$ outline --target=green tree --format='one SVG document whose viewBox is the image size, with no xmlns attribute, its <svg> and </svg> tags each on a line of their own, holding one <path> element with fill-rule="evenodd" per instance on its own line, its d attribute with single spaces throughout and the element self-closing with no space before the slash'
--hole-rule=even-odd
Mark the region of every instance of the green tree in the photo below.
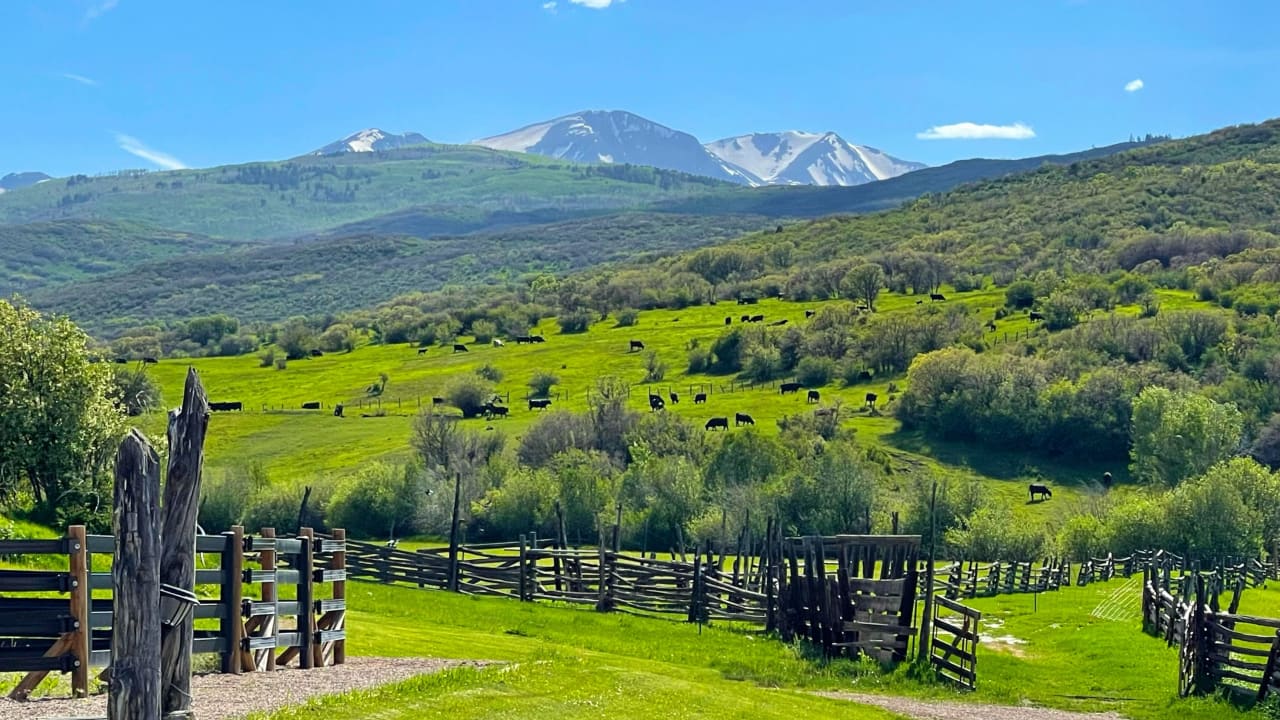
<svg viewBox="0 0 1280 720">
<path fill-rule="evenodd" d="M 330 499 L 327 512 L 329 525 L 344 528 L 358 536 L 369 537 L 395 537 L 399 534 L 409 534 L 415 531 L 415 519 L 418 503 L 423 495 L 421 470 L 411 465 L 397 465 L 376 461 L 366 465 L 354 474 L 341 481 Z"/>
<path fill-rule="evenodd" d="M 113 372 L 113 395 L 128 416 L 135 417 L 161 407 L 162 403 L 162 394 L 158 383 L 143 369 L 136 369 L 118 365 Z"/>
<path fill-rule="evenodd" d="M 1199 394 L 1153 386 L 1144 389 L 1134 401 L 1132 412 L 1131 470 L 1134 477 L 1142 481 L 1171 486 L 1201 474 L 1239 449 L 1243 428 L 1243 417 L 1234 405 L 1219 404 Z"/>
<path fill-rule="evenodd" d="M 1005 294 L 1005 302 L 1006 306 L 1018 309 L 1029 308 L 1034 304 L 1036 296 L 1036 287 L 1034 283 L 1028 280 L 1020 280 L 1010 284 L 1006 289 Z"/>
<path fill-rule="evenodd" d="M 473 322 L 471 326 L 472 333 L 477 343 L 489 343 L 497 334 L 497 324 L 487 319 L 481 319 Z"/>
<path fill-rule="evenodd" d="M 532 397 L 539 398 L 545 398 L 549 396 L 552 387 L 560 382 L 560 378 L 552 372 L 543 370 L 539 370 L 534 372 L 528 383 Z"/>
<path fill-rule="evenodd" d="M 86 348 L 89 338 L 67 318 L 46 318 L 24 305 L 0 300 L 0 499 L 11 499 L 25 487 L 50 520 L 56 508 L 65 520 L 88 520 L 89 507 L 104 508 L 110 506 L 107 471 L 123 429 L 123 418 L 113 398 L 112 372 L 109 366 L 89 362 Z"/>
<path fill-rule="evenodd" d="M 484 406 L 493 398 L 494 392 L 492 384 L 484 378 L 474 373 L 456 376 L 447 383 L 444 394 L 449 403 L 460 410 L 465 418 L 472 418 L 477 417 L 484 413 Z"/>
<path fill-rule="evenodd" d="M 872 263 L 865 263 L 855 267 L 844 276 L 842 284 L 846 293 L 863 301 L 873 311 L 880 292 L 886 281 L 884 270 L 880 265 Z"/>
<path fill-rule="evenodd" d="M 286 353 L 287 359 L 294 360 L 309 356 L 311 350 L 316 348 L 316 335 L 314 331 L 303 317 L 295 317 L 288 320 L 277 332 L 276 345 Z"/>
</svg>

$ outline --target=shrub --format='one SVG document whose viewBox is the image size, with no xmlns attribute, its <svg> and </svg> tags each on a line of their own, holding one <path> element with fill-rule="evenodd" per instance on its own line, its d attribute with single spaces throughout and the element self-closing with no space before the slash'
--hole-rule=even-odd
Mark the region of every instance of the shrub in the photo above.
<svg viewBox="0 0 1280 720">
<path fill-rule="evenodd" d="M 1059 531 L 1057 541 L 1060 554 L 1068 560 L 1083 561 L 1093 557 L 1102 557 L 1112 550 L 1107 545 L 1103 521 L 1096 516 L 1089 514 L 1081 514 L 1069 518 Z"/>
<path fill-rule="evenodd" d="M 464 418 L 472 418 L 480 416 L 484 411 L 484 406 L 493 397 L 493 388 L 489 381 L 476 374 L 456 376 L 446 385 L 445 396 L 452 405 L 462 411 Z"/>
<path fill-rule="evenodd" d="M 248 466 L 234 468 L 215 477 L 211 477 L 203 483 L 198 515 L 201 527 L 207 532 L 214 533 L 229 530 L 232 526 L 243 523 L 246 510 L 246 500 L 251 500 L 260 489 L 267 487 L 268 481 L 262 465 L 256 463 Z M 257 525 L 248 525 L 255 530 L 265 526 Z"/>
<path fill-rule="evenodd" d="M 688 352 L 688 360 L 687 373 L 692 374 L 706 372 L 709 368 L 711 357 L 709 351 L 703 348 L 695 347 Z"/>
<path fill-rule="evenodd" d="M 502 371 L 491 363 L 486 362 L 483 366 L 476 370 L 476 374 L 493 383 L 500 383 L 504 376 Z"/>
<path fill-rule="evenodd" d="M 137 370 L 124 367 L 115 368 L 113 377 L 114 395 L 120 407 L 132 418 L 162 406 L 162 394 L 158 383 L 143 370 Z"/>
<path fill-rule="evenodd" d="M 472 322 L 471 330 L 477 343 L 489 343 L 497 334 L 497 327 L 495 323 L 489 320 L 483 319 Z"/>
<path fill-rule="evenodd" d="M 1005 302 L 1006 306 L 1018 309 L 1029 308 L 1033 305 L 1036 295 L 1036 287 L 1031 281 L 1025 280 L 1021 280 L 1011 284 L 1006 288 L 1005 295 Z"/>
<path fill-rule="evenodd" d="M 279 330 L 277 334 L 276 345 L 285 353 L 288 359 L 301 359 L 309 356 L 311 350 L 316 347 L 316 334 L 302 317 L 290 318 Z"/>
<path fill-rule="evenodd" d="M 814 388 L 827 385 L 836 373 L 836 365 L 833 359 L 822 357 L 804 357 L 799 362 L 796 369 L 797 380 L 807 387 Z"/>
<path fill-rule="evenodd" d="M 748 356 L 742 371 L 743 378 L 758 382 L 768 381 L 776 377 L 781 372 L 781 355 L 777 348 L 761 346 L 753 348 Z"/>
<path fill-rule="evenodd" d="M 616 327 L 630 327 L 636 324 L 638 317 L 638 311 L 634 309 L 628 308 L 616 312 Z"/>
<path fill-rule="evenodd" d="M 220 356 L 236 356 L 246 354 L 255 350 L 258 346 L 258 340 L 255 336 L 247 334 L 225 336 L 217 343 L 216 354 Z"/>
<path fill-rule="evenodd" d="M 1020 523 L 1016 521 L 1010 508 L 1006 504 L 983 506 L 969 516 L 964 528 L 952 528 L 945 533 L 946 542 L 952 549 L 955 557 L 979 561 L 1029 562 L 1041 555 L 1045 539 L 1040 527 L 1031 523 Z"/>
<path fill-rule="evenodd" d="M 583 310 L 576 310 L 563 313 L 557 318 L 557 322 L 560 328 L 562 334 L 569 334 L 582 333 L 587 331 L 594 318 L 590 312 Z"/>
<path fill-rule="evenodd" d="M 646 373 L 643 382 L 648 383 L 659 382 L 664 379 L 667 368 L 667 364 L 660 359 L 655 351 L 648 351 L 645 356 L 645 365 Z"/>
<path fill-rule="evenodd" d="M 843 362 L 839 365 L 839 371 L 842 382 L 847 386 L 851 386 L 863 382 L 862 377 L 862 373 L 868 369 L 863 361 L 854 359 L 850 359 Z"/>
<path fill-rule="evenodd" d="M 570 449 L 590 450 L 593 445 L 594 433 L 588 416 L 564 410 L 554 410 L 544 415 L 525 431 L 517 451 L 517 456 L 521 464 L 530 467 L 544 467 L 558 454 Z"/>
<path fill-rule="evenodd" d="M 535 372 L 528 383 L 532 397 L 544 398 L 549 396 L 551 388 L 560 382 L 559 377 L 548 371 L 541 370 Z"/>
<path fill-rule="evenodd" d="M 275 366 L 277 370 L 283 370 L 287 369 L 287 358 L 283 357 L 278 357 L 280 358 L 276 358 Z"/>
<path fill-rule="evenodd" d="M 355 343 L 354 329 L 350 325 L 343 323 L 333 324 L 321 334 L 317 340 L 319 348 L 325 352 L 331 352 L 350 351 L 354 349 Z"/>
<path fill-rule="evenodd" d="M 267 368 L 273 367 L 275 363 L 275 353 L 273 348 L 267 348 L 258 355 L 260 363 L 260 367 Z"/>
<path fill-rule="evenodd" d="M 297 520 L 304 492 L 302 488 L 279 485 L 260 489 L 244 507 L 242 518 L 243 524 L 250 529 L 274 528 L 279 536 L 286 536 L 297 531 Z"/>
<path fill-rule="evenodd" d="M 412 534 L 416 527 L 415 521 L 418 501 L 423 497 L 423 487 L 419 470 L 411 465 L 399 466 L 382 462 L 374 462 L 365 466 L 355 474 L 341 481 L 333 494 L 328 507 L 328 521 L 332 526 L 345 528 L 356 536 L 377 537 Z"/>
</svg>

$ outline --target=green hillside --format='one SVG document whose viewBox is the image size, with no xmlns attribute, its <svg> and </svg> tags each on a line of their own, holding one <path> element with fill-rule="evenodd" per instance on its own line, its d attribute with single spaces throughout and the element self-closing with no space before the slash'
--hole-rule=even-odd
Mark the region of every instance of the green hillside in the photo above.
<svg viewBox="0 0 1280 720">
<path fill-rule="evenodd" d="M 656 201 L 747 190 L 727 183 L 656 169 L 625 166 L 575 166 L 535 156 L 498 152 L 471 146 L 429 145 L 383 153 L 358 153 L 192 170 L 126 173 L 99 177 L 76 176 L 51 181 L 0 196 L 0 225 L 72 218 L 112 218 L 214 237 L 242 239 L 283 239 L 319 232 L 404 209 L 418 208 L 423 234 L 458 233 L 514 222 L 528 212 L 536 222 L 588 213 L 631 208 Z"/>
</svg>

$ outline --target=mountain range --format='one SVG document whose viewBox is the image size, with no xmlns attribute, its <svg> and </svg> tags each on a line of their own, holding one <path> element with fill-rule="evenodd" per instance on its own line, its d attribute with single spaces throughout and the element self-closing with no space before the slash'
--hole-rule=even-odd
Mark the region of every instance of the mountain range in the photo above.
<svg viewBox="0 0 1280 720">
<path fill-rule="evenodd" d="M 0 178 L 0 194 L 7 191 L 19 189 L 52 179 L 51 176 L 41 172 L 20 172 L 16 173 L 9 173 Z"/>
<path fill-rule="evenodd" d="M 923 168 L 924 164 L 900 160 L 872 147 L 851 144 L 836 134 L 793 131 L 744 135 L 703 144 L 693 136 L 625 111 L 585 111 L 526 126 L 504 134 L 476 140 L 473 144 L 499 150 L 536 154 L 585 163 L 626 163 L 675 170 L 752 186 L 777 185 L 851 186 L 888 178 Z"/>
</svg>

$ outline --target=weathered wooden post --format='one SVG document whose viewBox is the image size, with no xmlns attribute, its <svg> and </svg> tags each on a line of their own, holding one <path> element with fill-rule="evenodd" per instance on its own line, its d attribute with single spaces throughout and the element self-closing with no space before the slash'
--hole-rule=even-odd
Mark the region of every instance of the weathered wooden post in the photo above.
<svg viewBox="0 0 1280 720">
<path fill-rule="evenodd" d="M 936 478 L 932 485 L 930 505 L 930 537 L 929 554 L 925 572 L 925 594 L 923 611 L 921 617 L 919 641 L 917 645 L 917 660 L 929 657 L 931 650 L 930 644 L 932 635 L 931 624 L 933 615 L 936 538 L 936 517 L 935 510 L 936 506 L 937 484 Z"/>
<path fill-rule="evenodd" d="M 455 483 L 449 542 L 449 566 L 448 589 L 454 592 L 458 592 L 459 575 L 458 552 L 458 538 L 460 515 L 461 475 L 455 472 Z"/>
<path fill-rule="evenodd" d="M 160 559 L 160 582 L 188 592 L 194 592 L 196 528 L 204 445 L 209 416 L 207 396 L 193 367 L 187 373 L 181 409 L 170 412 L 168 432 L 170 457 L 164 490 L 161 537 L 163 541 Z M 163 693 L 163 710 L 165 714 L 189 711 L 191 704 L 190 687 L 193 634 L 193 618 L 189 614 L 177 624 L 163 628 L 160 653 Z"/>
<path fill-rule="evenodd" d="M 243 594 L 242 582 L 243 570 L 243 553 L 244 535 L 242 526 L 233 526 L 231 530 L 223 533 L 224 545 L 221 562 L 223 578 L 220 594 L 220 603 L 224 606 L 226 614 L 221 623 L 221 634 L 226 639 L 227 648 L 222 657 L 222 673 L 240 674 L 242 670 L 241 640 L 244 628 L 241 618 Z"/>
<path fill-rule="evenodd" d="M 88 697 L 91 642 L 92 633 L 91 612 L 91 589 L 89 585 L 89 561 L 86 528 L 82 524 L 68 527 L 67 536 L 70 565 L 71 586 L 70 595 L 71 614 L 77 625 L 73 634 L 74 644 L 72 651 L 78 661 L 72 673 L 73 694 L 77 697 Z"/>
<path fill-rule="evenodd" d="M 112 572 L 114 598 L 108 709 L 109 720 L 152 720 L 161 717 L 161 627 L 160 610 L 159 457 L 138 430 L 132 430 L 121 445 L 117 458 L 114 495 L 113 522 L 115 550 Z"/>
</svg>

